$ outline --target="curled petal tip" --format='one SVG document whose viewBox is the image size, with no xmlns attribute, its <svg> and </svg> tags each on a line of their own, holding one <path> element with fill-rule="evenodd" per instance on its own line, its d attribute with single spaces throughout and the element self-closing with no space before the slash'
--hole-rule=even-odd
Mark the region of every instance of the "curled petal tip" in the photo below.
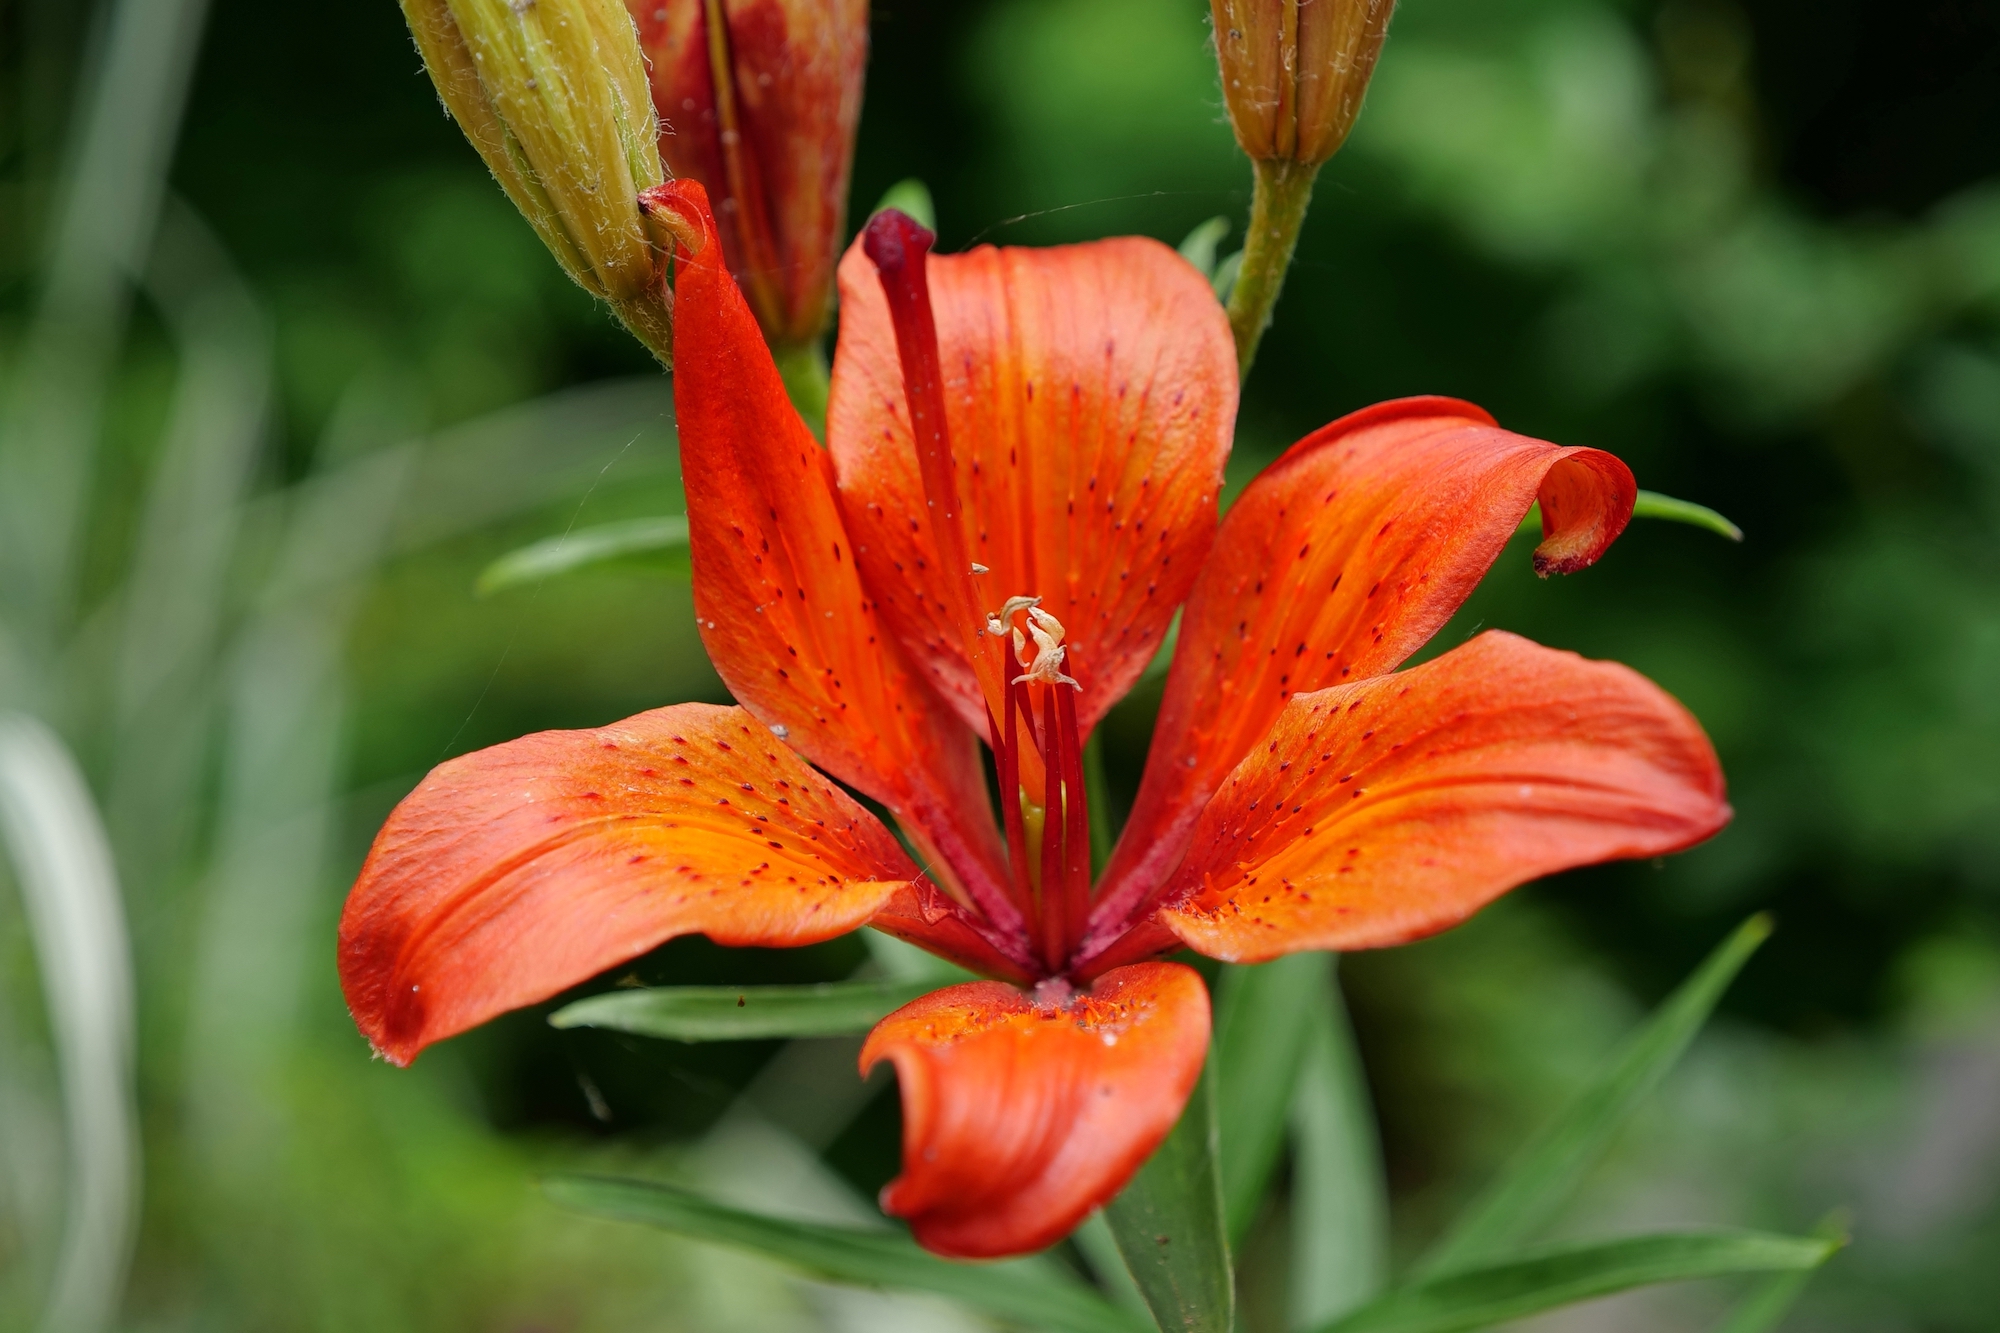
<svg viewBox="0 0 2000 1333">
<path fill-rule="evenodd" d="M 1541 508 L 1544 537 L 1534 553 L 1534 568 L 1543 577 L 1576 572 L 1595 563 L 1630 522 L 1637 497 L 1636 481 L 1628 466 L 1614 455 L 1591 449 L 1576 449 L 1553 464 L 1541 480 L 1537 498 Z"/>
<path fill-rule="evenodd" d="M 705 208 L 705 195 L 698 183 L 674 180 L 642 191 L 637 198 L 640 211 L 651 224 L 664 230 L 691 255 L 699 255 L 707 241 L 700 211 L 693 204 L 697 198 Z"/>
<path fill-rule="evenodd" d="M 970 983 L 935 992 L 883 1019 L 863 1047 L 863 1070 L 886 1058 L 896 1064 L 905 1113 L 903 1173 L 881 1193 L 884 1210 L 909 1220 L 915 1239 L 934 1252 L 960 1258 L 997 1258 L 1040 1250 L 1066 1236 L 1089 1212 L 1116 1195 L 1177 1122 L 1206 1058 L 1210 1021 L 1207 994 L 1198 974 L 1176 963 L 1142 963 L 1107 973 L 1085 992 L 1038 988 L 1034 996 L 995 981 Z"/>
</svg>

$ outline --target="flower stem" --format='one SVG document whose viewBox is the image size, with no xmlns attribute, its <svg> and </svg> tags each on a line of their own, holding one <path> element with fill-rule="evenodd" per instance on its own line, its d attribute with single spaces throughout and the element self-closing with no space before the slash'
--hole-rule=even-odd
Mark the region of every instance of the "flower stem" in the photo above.
<svg viewBox="0 0 2000 1333">
<path fill-rule="evenodd" d="M 826 417 L 830 388 L 828 365 L 819 340 L 814 339 L 803 343 L 774 345 L 771 350 L 788 396 L 795 408 L 816 437 L 824 442 Z"/>
<path fill-rule="evenodd" d="M 1253 161 L 1255 177 L 1250 219 L 1241 265 L 1227 306 L 1238 354 L 1239 378 L 1246 378 L 1279 296 L 1309 204 L 1319 165 L 1285 160 Z"/>
</svg>

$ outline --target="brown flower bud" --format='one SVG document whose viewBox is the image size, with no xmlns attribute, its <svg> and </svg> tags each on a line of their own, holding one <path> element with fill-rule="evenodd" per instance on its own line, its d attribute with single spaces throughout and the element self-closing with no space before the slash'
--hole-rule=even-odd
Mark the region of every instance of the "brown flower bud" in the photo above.
<svg viewBox="0 0 2000 1333">
<path fill-rule="evenodd" d="M 1317 167 L 1339 150 L 1357 116 L 1389 23 L 1395 0 L 1210 0 L 1227 112 L 1240 145 L 1254 161 L 1289 160 Z"/>
<path fill-rule="evenodd" d="M 843 225 L 868 42 L 868 0 L 626 0 L 650 62 L 653 97 L 661 123 L 660 151 L 674 174 L 700 180 L 712 199 L 726 259 L 773 346 L 798 345 L 814 339 L 826 324 Z"/>
<path fill-rule="evenodd" d="M 625 323 L 664 360 L 671 354 L 670 296 L 662 286 L 658 250 L 638 209 L 638 195 L 665 178 L 657 149 L 658 128 L 648 93 L 644 62 L 630 18 L 620 0 L 401 0 L 403 12 L 443 101 L 511 199 L 565 269 L 580 285 L 610 303 Z"/>
</svg>

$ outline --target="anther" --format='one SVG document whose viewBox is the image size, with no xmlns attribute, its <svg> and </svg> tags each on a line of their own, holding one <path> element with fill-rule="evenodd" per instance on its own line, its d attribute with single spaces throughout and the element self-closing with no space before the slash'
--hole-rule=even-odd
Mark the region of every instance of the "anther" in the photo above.
<svg viewBox="0 0 2000 1333">
<path fill-rule="evenodd" d="M 1011 624 L 1014 616 L 1022 611 L 1032 611 L 1040 606 L 1041 597 L 1014 596 L 1007 598 L 997 616 L 1002 622 Z"/>
<path fill-rule="evenodd" d="M 1076 680 L 1062 673 L 1066 652 L 1062 642 L 1065 634 L 1064 626 L 1052 615 L 1036 606 L 1028 609 L 1028 632 L 1034 640 L 1036 648 L 1035 654 L 1024 675 L 1016 678 L 1015 683 L 1067 684 L 1073 688 L 1081 688 Z"/>
</svg>

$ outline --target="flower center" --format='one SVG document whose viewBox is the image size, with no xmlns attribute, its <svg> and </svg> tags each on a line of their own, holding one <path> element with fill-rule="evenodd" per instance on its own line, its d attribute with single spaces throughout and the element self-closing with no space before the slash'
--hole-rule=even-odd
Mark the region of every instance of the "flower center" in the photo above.
<svg viewBox="0 0 2000 1333">
<path fill-rule="evenodd" d="M 947 420 L 936 329 L 925 265 L 935 236 L 896 209 L 872 217 L 864 233 L 863 248 L 878 270 L 894 328 L 932 539 L 956 605 L 950 608 L 986 703 L 989 741 L 998 774 L 1015 902 L 1026 921 L 1030 948 L 1051 976 L 1061 974 L 1084 935 L 1090 910 L 1091 872 L 1089 829 L 1075 701 L 1078 682 L 1063 671 L 1067 657 L 1064 626 L 1033 597 L 1009 597 L 997 612 L 986 611 L 974 577 L 989 572 L 969 559 Z"/>
<path fill-rule="evenodd" d="M 988 620 L 987 633 L 1012 639 L 1012 659 L 1021 671 L 1006 676 L 1003 728 L 994 749 L 1017 902 L 1030 925 L 1031 945 L 1052 975 L 1061 973 L 1083 938 L 1088 922 L 1091 892 L 1090 830 L 1075 701 L 1077 682 L 1062 671 L 1067 653 L 1062 623 L 1039 606 L 1039 598 L 1014 597 Z M 1023 761 L 1032 755 L 1043 769 L 1042 800 L 1036 802 L 1022 779 Z"/>
</svg>

